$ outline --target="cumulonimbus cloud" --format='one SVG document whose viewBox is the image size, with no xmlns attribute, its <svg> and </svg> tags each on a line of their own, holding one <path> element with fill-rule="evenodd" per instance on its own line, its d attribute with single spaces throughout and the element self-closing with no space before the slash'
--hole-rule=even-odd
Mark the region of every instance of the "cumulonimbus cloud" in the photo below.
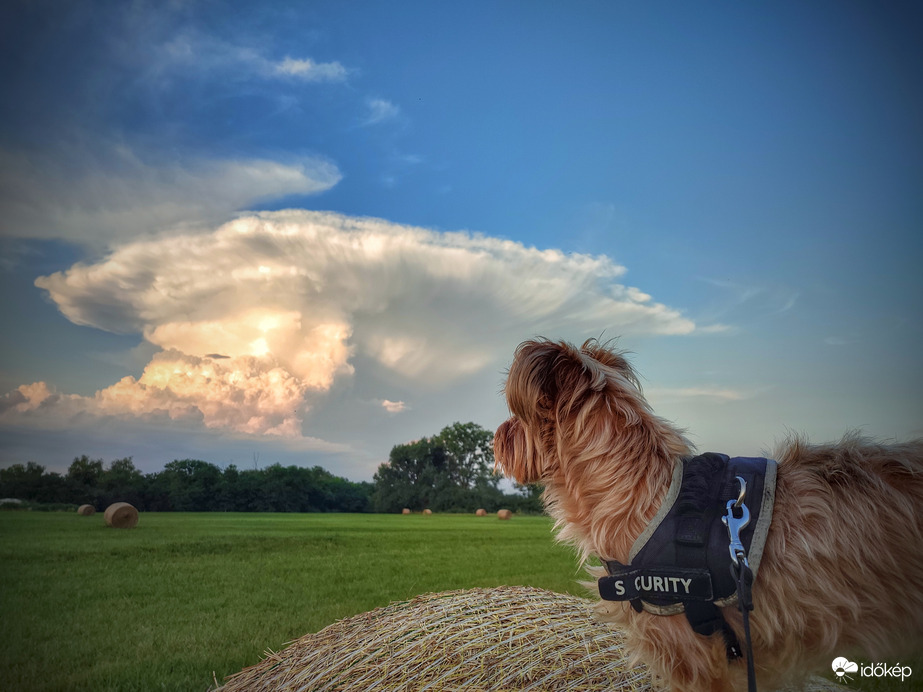
<svg viewBox="0 0 923 692">
<path fill-rule="evenodd" d="M 155 355 L 139 378 L 127 377 L 89 397 L 57 394 L 44 381 L 22 386 L 0 399 L 0 414 L 25 414 L 25 418 L 40 416 L 46 410 L 66 419 L 76 416 L 150 418 L 236 431 L 243 434 L 300 437 L 300 412 L 309 385 L 268 358 L 245 357 L 218 361 L 190 356 L 173 351 L 165 351 Z"/>
<path fill-rule="evenodd" d="M 462 232 L 444 233 L 379 220 L 299 210 L 247 214 L 207 232 L 165 235 L 124 244 L 96 263 L 84 264 L 35 280 L 71 322 L 114 332 L 140 334 L 162 350 L 137 379 L 130 377 L 100 391 L 85 408 L 114 415 L 164 415 L 249 434 L 298 435 L 306 399 L 330 390 L 339 379 L 365 376 L 356 363 L 392 374 L 408 387 L 438 388 L 488 368 L 500 369 L 517 341 L 535 334 L 686 334 L 696 329 L 692 321 L 637 289 L 618 282 L 626 270 L 606 257 L 536 249 L 513 241 Z M 408 406 L 381 393 L 382 408 L 393 413 Z M 27 406 L 28 397 L 12 406 Z"/>
</svg>

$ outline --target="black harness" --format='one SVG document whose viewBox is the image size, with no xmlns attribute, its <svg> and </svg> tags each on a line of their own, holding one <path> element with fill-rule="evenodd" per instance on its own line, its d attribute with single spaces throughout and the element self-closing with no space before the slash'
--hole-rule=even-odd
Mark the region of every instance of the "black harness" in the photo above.
<svg viewBox="0 0 923 692">
<path fill-rule="evenodd" d="M 749 612 L 752 608 L 751 586 L 757 572 L 771 519 L 775 492 L 776 462 L 765 458 L 729 457 L 723 454 L 708 453 L 677 462 L 670 487 L 659 511 L 633 545 L 627 565 L 611 560 L 604 560 L 608 574 L 597 581 L 602 599 L 614 601 L 628 600 L 637 611 L 645 610 L 658 615 L 685 614 L 695 632 L 707 636 L 720 632 L 724 637 L 729 661 L 739 659 L 743 654 L 736 636 L 721 614 L 720 608 L 737 604 L 744 614 L 744 627 L 749 646 Z M 753 689 L 752 653 L 748 651 L 748 671 Z"/>
</svg>

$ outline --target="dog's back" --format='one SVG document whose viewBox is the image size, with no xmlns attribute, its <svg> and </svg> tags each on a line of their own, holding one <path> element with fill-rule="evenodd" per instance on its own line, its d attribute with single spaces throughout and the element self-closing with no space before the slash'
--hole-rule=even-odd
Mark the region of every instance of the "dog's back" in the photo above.
<svg viewBox="0 0 923 692">
<path fill-rule="evenodd" d="M 773 520 L 755 593 L 760 613 L 754 613 L 760 635 L 768 639 L 760 647 L 798 647 L 789 660 L 816 658 L 817 665 L 829 665 L 830 651 L 846 656 L 852 653 L 877 660 L 896 660 L 899 655 L 920 654 L 923 643 L 923 440 L 886 446 L 852 434 L 836 444 L 811 445 L 796 437 L 776 451 L 779 471 Z"/>
</svg>

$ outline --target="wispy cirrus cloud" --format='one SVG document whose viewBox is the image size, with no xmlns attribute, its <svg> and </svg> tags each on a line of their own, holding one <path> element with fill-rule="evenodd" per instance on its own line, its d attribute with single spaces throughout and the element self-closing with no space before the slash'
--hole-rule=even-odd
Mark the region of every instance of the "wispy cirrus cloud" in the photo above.
<svg viewBox="0 0 923 692">
<path fill-rule="evenodd" d="M 781 315 L 787 313 L 796 307 L 801 296 L 801 292 L 788 286 L 773 284 L 742 282 L 729 279 L 718 279 L 710 277 L 698 277 L 700 281 L 720 289 L 725 295 L 724 303 L 715 318 L 720 319 L 727 315 L 745 309 L 751 313 L 755 312 L 771 315 Z"/>
<path fill-rule="evenodd" d="M 651 398 L 661 402 L 670 401 L 678 401 L 694 399 L 701 399 L 726 402 L 739 401 L 749 398 L 753 395 L 737 389 L 723 387 L 709 386 L 693 386 L 695 387 L 659 388 L 652 388 L 644 392 Z"/>
<path fill-rule="evenodd" d="M 0 235 L 24 238 L 61 238 L 98 247 L 183 224 L 190 225 L 212 222 L 260 201 L 292 194 L 316 194 L 332 188 L 342 177 L 335 163 L 319 157 L 290 158 L 285 161 L 256 158 L 166 158 L 155 152 L 141 153 L 122 143 L 92 137 L 60 146 L 54 153 L 0 151 Z"/>
<path fill-rule="evenodd" d="M 224 72 L 233 74 L 235 79 L 250 78 L 278 79 L 282 78 L 315 83 L 344 83 L 356 70 L 348 68 L 337 61 L 317 61 L 310 57 L 293 57 L 288 55 L 281 59 L 269 57 L 266 52 L 258 47 L 235 44 L 212 35 L 193 31 L 185 31 L 156 47 L 153 52 L 157 57 L 149 69 L 165 77 L 173 73 L 187 73 L 191 71 L 202 73 Z"/>
</svg>

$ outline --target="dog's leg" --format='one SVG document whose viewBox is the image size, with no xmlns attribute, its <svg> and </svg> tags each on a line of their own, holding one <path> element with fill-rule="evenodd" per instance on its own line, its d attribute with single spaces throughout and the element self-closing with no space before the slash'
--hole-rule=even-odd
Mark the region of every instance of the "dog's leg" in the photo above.
<svg viewBox="0 0 923 692">
<path fill-rule="evenodd" d="M 720 636 L 705 637 L 693 633 L 684 615 L 666 617 L 643 613 L 633 619 L 626 633 L 626 646 L 632 653 L 632 660 L 644 661 L 649 665 L 656 684 L 676 692 L 734 692 L 741 684 L 746 685 L 746 671 L 744 666 L 728 662 L 725 645 Z"/>
</svg>

